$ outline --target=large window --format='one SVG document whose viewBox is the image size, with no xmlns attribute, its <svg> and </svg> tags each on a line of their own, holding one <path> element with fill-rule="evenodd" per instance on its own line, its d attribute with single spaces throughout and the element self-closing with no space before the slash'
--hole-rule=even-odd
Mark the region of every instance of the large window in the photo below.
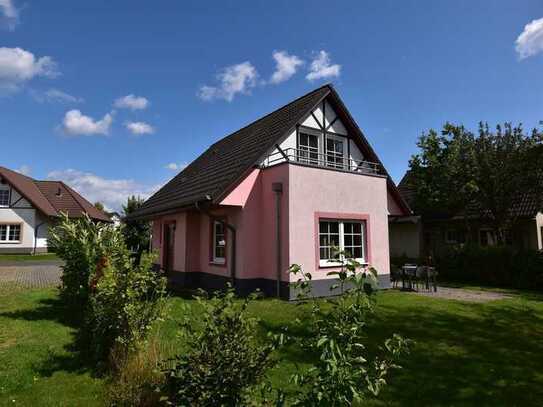
<svg viewBox="0 0 543 407">
<path fill-rule="evenodd" d="M 215 221 L 213 223 L 213 254 L 212 258 L 213 262 L 221 264 L 225 264 L 226 254 L 226 235 L 224 226 L 223 222 Z"/>
<path fill-rule="evenodd" d="M 9 206 L 9 201 L 10 193 L 9 189 L 6 189 L 0 188 L 0 206 Z"/>
<path fill-rule="evenodd" d="M 333 220 L 319 220 L 319 260 L 321 266 L 333 266 L 340 260 L 338 252 L 345 252 L 347 257 L 353 258 L 362 263 L 366 262 L 365 243 L 365 222 L 361 221 Z"/>
<path fill-rule="evenodd" d="M 326 140 L 326 155 L 327 165 L 334 168 L 344 168 L 344 143 L 341 139 L 333 137 L 328 137 Z"/>
<path fill-rule="evenodd" d="M 21 225 L 19 224 L 13 225 L 15 224 L 0 224 L 0 242 L 6 243 L 7 242 L 18 243 L 21 239 Z"/>
<path fill-rule="evenodd" d="M 305 163 L 316 165 L 320 164 L 319 163 L 319 136 L 304 133 L 300 133 L 299 140 L 299 161 Z"/>
</svg>

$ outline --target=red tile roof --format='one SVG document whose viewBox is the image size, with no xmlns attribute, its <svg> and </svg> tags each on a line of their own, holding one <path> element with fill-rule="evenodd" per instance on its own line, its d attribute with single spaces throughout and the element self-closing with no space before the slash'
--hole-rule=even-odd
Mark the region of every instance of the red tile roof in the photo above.
<svg viewBox="0 0 543 407">
<path fill-rule="evenodd" d="M 95 220 L 110 222 L 111 220 L 105 213 L 99 210 L 79 194 L 61 181 L 38 181 L 4 167 L 0 167 L 0 178 L 8 183 L 22 196 L 26 199 L 37 209 L 47 216 L 59 216 L 61 212 L 68 214 L 69 217 L 81 217 L 85 213 Z"/>
</svg>

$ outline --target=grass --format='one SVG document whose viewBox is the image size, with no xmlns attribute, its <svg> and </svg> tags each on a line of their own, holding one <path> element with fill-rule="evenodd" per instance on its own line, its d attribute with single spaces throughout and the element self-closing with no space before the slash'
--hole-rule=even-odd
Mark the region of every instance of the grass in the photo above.
<svg viewBox="0 0 543 407">
<path fill-rule="evenodd" d="M 402 360 L 403 369 L 394 372 L 389 385 L 378 400 L 372 400 L 371 405 L 403 406 L 408 405 L 457 406 L 516 405 L 521 406 L 540 405 L 543 397 L 543 296 L 531 293 L 521 294 L 513 298 L 481 304 L 442 300 L 390 291 L 379 294 L 378 311 L 368 330 L 368 344 L 378 344 L 396 332 L 415 341 L 410 354 Z M 25 290 L 3 288 L 0 293 L 0 405 L 30 405 L 81 406 L 104 405 L 105 379 L 93 377 L 93 367 L 83 365 L 73 344 L 75 331 L 70 314 L 59 301 L 55 289 Z M 296 317 L 304 318 L 304 308 L 276 300 L 263 300 L 252 305 L 251 311 L 261 318 L 263 330 L 276 330 L 283 325 L 289 325 L 294 336 L 308 333 L 296 328 L 293 321 Z M 297 367 L 309 363 L 308 357 L 294 344 L 280 351 L 281 363 L 271 373 L 274 383 L 287 389 L 291 386 L 287 378 Z M 188 300 L 177 297 L 170 299 L 170 316 L 160 330 L 160 340 L 171 345 L 176 341 L 176 320 L 184 312 L 182 307 Z"/>
<path fill-rule="evenodd" d="M 58 260 L 57 254 L 53 253 L 46 253 L 42 254 L 38 254 L 34 255 L 26 254 L 0 254 L 0 262 L 5 261 L 25 262 L 30 261 L 56 260 Z"/>
</svg>

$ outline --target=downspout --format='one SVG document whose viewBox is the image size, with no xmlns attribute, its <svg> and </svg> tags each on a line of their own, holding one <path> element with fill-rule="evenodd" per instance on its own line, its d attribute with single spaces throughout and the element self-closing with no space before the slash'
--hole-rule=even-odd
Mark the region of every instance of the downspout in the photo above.
<svg viewBox="0 0 543 407">
<path fill-rule="evenodd" d="M 276 227 L 276 292 L 277 298 L 281 298 L 281 291 L 282 257 L 281 230 L 281 197 L 283 190 L 283 183 L 272 183 L 272 189 L 275 194 Z"/>
<path fill-rule="evenodd" d="M 224 227 L 231 231 L 232 239 L 232 254 L 230 279 L 233 287 L 237 286 L 236 285 L 236 228 L 232 225 L 226 222 L 216 218 L 216 221 L 222 223 Z M 206 195 L 205 199 L 200 201 L 195 201 L 195 207 L 198 211 L 213 219 L 214 217 L 209 211 L 205 209 L 200 206 L 200 202 L 209 202 L 212 200 L 210 196 Z"/>
<path fill-rule="evenodd" d="M 39 229 L 45 222 L 40 222 L 34 229 L 34 244 L 33 253 L 31 254 L 35 255 L 36 254 L 37 244 L 37 237 Z"/>
</svg>

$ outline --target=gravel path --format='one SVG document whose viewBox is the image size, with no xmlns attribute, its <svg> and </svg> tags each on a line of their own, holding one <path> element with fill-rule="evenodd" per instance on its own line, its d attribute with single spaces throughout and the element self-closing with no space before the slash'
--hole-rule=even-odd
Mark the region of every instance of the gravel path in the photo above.
<svg viewBox="0 0 543 407">
<path fill-rule="evenodd" d="M 45 262 L 26 262 L 22 263 L 10 262 L 0 262 L 0 288 L 4 286 L 11 285 L 27 288 L 41 288 L 58 286 L 60 283 L 61 270 L 60 268 L 61 262 L 53 261 Z"/>
<path fill-rule="evenodd" d="M 509 298 L 511 298 L 511 295 L 490 291 L 468 290 L 459 288 L 439 287 L 438 288 L 437 292 L 431 291 L 425 291 L 413 292 L 416 294 L 436 298 L 449 299 L 472 302 L 485 302 Z"/>
</svg>

